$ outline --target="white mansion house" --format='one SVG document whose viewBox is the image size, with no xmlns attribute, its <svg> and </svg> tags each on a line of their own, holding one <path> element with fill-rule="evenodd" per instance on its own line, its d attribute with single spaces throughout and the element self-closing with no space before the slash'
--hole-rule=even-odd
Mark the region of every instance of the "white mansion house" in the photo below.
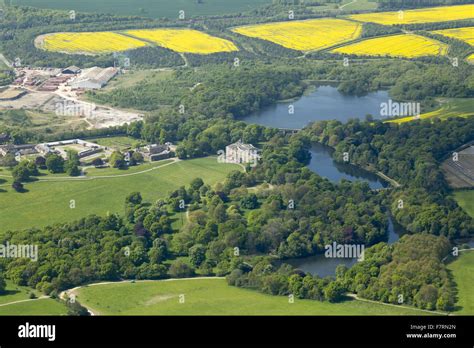
<svg viewBox="0 0 474 348">
<path fill-rule="evenodd" d="M 255 147 L 251 144 L 246 144 L 239 140 L 238 142 L 231 144 L 226 147 L 226 151 L 225 155 L 227 163 L 256 163 L 259 158 L 258 152 L 258 148 Z"/>
</svg>

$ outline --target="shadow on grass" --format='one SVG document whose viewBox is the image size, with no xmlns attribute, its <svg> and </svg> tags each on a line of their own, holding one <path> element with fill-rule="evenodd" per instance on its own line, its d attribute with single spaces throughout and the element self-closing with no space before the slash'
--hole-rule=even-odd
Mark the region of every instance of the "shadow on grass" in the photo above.
<svg viewBox="0 0 474 348">
<path fill-rule="evenodd" d="M 24 188 L 13 189 L 13 191 L 19 193 L 23 194 L 29 192 L 29 190 L 23 187 Z"/>
<path fill-rule="evenodd" d="M 453 272 L 449 269 L 446 267 L 447 274 L 453 288 L 453 292 L 454 302 L 455 304 L 451 311 L 452 312 L 457 312 L 462 310 L 464 308 L 463 307 L 457 304 L 459 300 L 458 291 L 458 286 L 455 280 L 454 279 Z M 456 259 L 454 258 L 453 258 L 448 261 L 451 262 L 452 262 Z"/>
<path fill-rule="evenodd" d="M 18 290 L 4 290 L 4 291 L 0 293 L 1 296 L 14 295 L 20 293 L 20 291 Z"/>
</svg>

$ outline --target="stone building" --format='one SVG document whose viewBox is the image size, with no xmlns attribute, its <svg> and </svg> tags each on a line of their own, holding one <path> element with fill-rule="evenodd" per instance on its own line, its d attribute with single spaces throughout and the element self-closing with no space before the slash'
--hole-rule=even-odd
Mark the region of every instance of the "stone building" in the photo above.
<svg viewBox="0 0 474 348">
<path fill-rule="evenodd" d="M 258 148 L 257 148 L 251 144 L 245 144 L 240 140 L 235 143 L 231 144 L 226 147 L 225 157 L 227 163 L 256 163 L 260 157 L 259 158 L 258 152 Z"/>
</svg>

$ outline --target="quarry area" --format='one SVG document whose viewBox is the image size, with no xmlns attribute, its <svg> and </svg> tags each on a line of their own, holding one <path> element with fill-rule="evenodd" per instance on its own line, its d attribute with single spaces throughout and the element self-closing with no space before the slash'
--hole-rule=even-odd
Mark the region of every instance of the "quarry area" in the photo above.
<svg viewBox="0 0 474 348">
<path fill-rule="evenodd" d="M 65 69 L 43 68 L 32 68 L 24 67 L 15 69 L 16 78 L 13 84 L 0 90 L 0 110 L 16 109 L 33 110 L 44 113 L 80 119 L 86 122 L 88 129 L 95 129 L 119 126 L 143 119 L 143 114 L 95 104 L 85 100 L 84 93 L 89 90 L 97 90 L 105 87 L 107 83 L 121 72 L 118 68 L 104 68 L 95 67 L 82 70 L 73 66 Z"/>
</svg>

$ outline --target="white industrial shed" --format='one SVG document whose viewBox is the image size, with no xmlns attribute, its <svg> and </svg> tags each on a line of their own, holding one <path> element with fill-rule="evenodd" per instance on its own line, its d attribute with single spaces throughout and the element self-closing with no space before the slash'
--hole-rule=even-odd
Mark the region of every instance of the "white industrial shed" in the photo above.
<svg viewBox="0 0 474 348">
<path fill-rule="evenodd" d="M 119 70 L 115 68 L 110 67 L 105 69 L 97 67 L 92 68 L 83 70 L 81 74 L 75 79 L 70 83 L 71 89 L 99 89 L 105 86 L 111 79 L 117 75 Z"/>
</svg>

